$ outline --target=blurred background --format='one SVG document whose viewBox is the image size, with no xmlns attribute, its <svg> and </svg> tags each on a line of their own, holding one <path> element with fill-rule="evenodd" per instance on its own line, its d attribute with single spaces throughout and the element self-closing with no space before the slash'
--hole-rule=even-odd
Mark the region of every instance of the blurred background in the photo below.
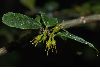
<svg viewBox="0 0 100 80">
<path fill-rule="evenodd" d="M 95 50 L 91 48 L 86 45 L 80 43 L 69 39 L 65 41 L 60 38 L 56 37 L 57 43 L 57 48 L 58 54 L 49 52 L 49 56 L 46 55 L 45 48 L 45 44 L 41 43 L 36 47 L 30 43 L 30 39 L 31 41 L 39 32 L 39 30 L 22 30 L 14 28 L 11 28 L 6 25 L 2 23 L 2 15 L 8 12 L 12 12 L 25 14 L 29 16 L 34 18 L 39 11 L 43 11 L 48 14 L 46 15 L 57 17 L 59 20 L 59 22 L 63 20 L 68 20 L 78 18 L 82 16 L 85 16 L 95 14 L 100 14 L 100 0 L 0 0 L 0 66 L 3 67 L 46 67 L 44 66 L 51 67 L 61 67 L 59 66 L 66 67 L 89 67 L 87 66 L 95 67 L 93 66 L 99 67 L 100 65 L 100 54 L 97 58 L 97 54 Z M 93 43 L 96 48 L 100 51 L 100 21 L 95 21 L 97 22 L 92 22 L 89 24 L 76 26 L 76 27 L 68 29 L 68 31 L 76 35 L 81 37 L 90 42 Z"/>
</svg>

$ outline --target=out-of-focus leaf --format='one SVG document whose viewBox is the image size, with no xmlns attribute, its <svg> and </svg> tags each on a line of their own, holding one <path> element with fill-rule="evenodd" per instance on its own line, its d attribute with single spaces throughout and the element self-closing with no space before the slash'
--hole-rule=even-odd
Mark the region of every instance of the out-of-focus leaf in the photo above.
<svg viewBox="0 0 100 80">
<path fill-rule="evenodd" d="M 80 15 L 86 15 L 91 13 L 91 7 L 92 7 L 90 3 L 86 2 L 88 3 L 85 3 L 81 6 L 79 6 L 75 7 L 76 12 L 80 13 Z"/>
<path fill-rule="evenodd" d="M 57 36 L 59 36 L 63 39 L 65 40 L 69 38 L 70 39 L 74 40 L 81 43 L 88 45 L 88 46 L 93 48 L 98 51 L 94 46 L 94 45 L 90 43 L 82 38 L 68 32 L 69 31 L 65 31 L 63 32 L 59 32 L 58 31 Z"/>
<path fill-rule="evenodd" d="M 13 27 L 23 29 L 37 29 L 41 27 L 41 26 L 40 22 L 39 22 L 35 20 L 34 19 L 22 14 L 18 13 L 17 13 L 7 12 L 9 13 L 4 14 L 2 18 L 2 22 L 7 25 L 11 27 Z"/>
<path fill-rule="evenodd" d="M 99 5 L 97 4 L 92 7 L 92 11 L 97 14 L 100 14 L 100 3 Z"/>
<path fill-rule="evenodd" d="M 34 9 L 36 0 L 20 0 L 21 3 L 26 7 L 33 11 Z"/>
<path fill-rule="evenodd" d="M 44 8 L 49 11 L 51 11 L 55 10 L 59 7 L 58 3 L 53 1 L 54 2 L 48 2 L 46 3 Z"/>
<path fill-rule="evenodd" d="M 57 18 L 49 17 L 44 13 L 42 12 L 40 12 L 42 19 L 43 22 L 46 27 L 48 27 L 55 26 L 58 22 Z"/>
</svg>

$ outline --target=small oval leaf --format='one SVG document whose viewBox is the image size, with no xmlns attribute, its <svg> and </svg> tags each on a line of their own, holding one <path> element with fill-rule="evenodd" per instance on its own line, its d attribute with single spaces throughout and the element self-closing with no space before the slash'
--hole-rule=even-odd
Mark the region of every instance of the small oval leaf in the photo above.
<svg viewBox="0 0 100 80">
<path fill-rule="evenodd" d="M 35 20 L 34 19 L 22 14 L 18 13 L 9 12 L 5 14 L 4 14 L 2 18 L 2 22 L 7 25 L 11 27 L 13 27 L 23 29 L 36 29 L 41 28 L 41 23 L 40 23 Z"/>
<path fill-rule="evenodd" d="M 57 18 L 49 17 L 44 13 L 42 12 L 40 12 L 41 16 L 43 22 L 46 27 L 51 27 L 56 25 L 57 23 L 58 25 L 58 21 Z"/>
</svg>

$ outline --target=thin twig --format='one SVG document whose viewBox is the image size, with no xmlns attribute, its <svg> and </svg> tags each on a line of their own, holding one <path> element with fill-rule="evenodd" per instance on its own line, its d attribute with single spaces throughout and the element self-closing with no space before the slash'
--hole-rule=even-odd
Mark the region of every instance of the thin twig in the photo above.
<svg viewBox="0 0 100 80">
<path fill-rule="evenodd" d="M 84 17 L 85 16 L 80 17 L 80 18 L 66 21 L 63 21 L 60 25 L 64 27 L 62 28 L 68 28 L 73 27 L 80 24 L 85 24 L 91 22 L 100 20 L 100 14 L 95 14 L 97 15 L 92 15 Z"/>
<path fill-rule="evenodd" d="M 0 56 L 6 53 L 7 53 L 7 51 L 6 47 L 2 47 L 1 49 L 0 47 Z"/>
</svg>

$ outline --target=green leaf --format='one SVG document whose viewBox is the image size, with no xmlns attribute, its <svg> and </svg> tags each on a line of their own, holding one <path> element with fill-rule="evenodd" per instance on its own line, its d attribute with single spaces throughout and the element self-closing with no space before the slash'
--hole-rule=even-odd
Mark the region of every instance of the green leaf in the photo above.
<svg viewBox="0 0 100 80">
<path fill-rule="evenodd" d="M 35 8 L 35 4 L 36 0 L 20 0 L 21 3 L 26 7 L 33 11 Z"/>
<path fill-rule="evenodd" d="M 13 27 L 23 29 L 36 29 L 41 28 L 41 23 L 38 21 L 34 20 L 34 19 L 22 14 L 18 13 L 9 12 L 5 14 L 4 14 L 2 18 L 2 22 L 7 25 L 11 27 Z"/>
<path fill-rule="evenodd" d="M 46 27 L 51 27 L 56 25 L 57 23 L 58 25 L 58 21 L 57 18 L 49 17 L 44 13 L 42 12 L 40 12 L 42 19 L 43 22 Z"/>
<path fill-rule="evenodd" d="M 58 31 L 57 36 L 59 36 L 63 39 L 65 40 L 69 38 L 70 39 L 74 40 L 81 43 L 88 45 L 88 46 L 94 48 L 97 52 L 98 50 L 94 47 L 95 46 L 82 38 L 70 33 L 67 31 L 63 32 L 59 32 Z"/>
<path fill-rule="evenodd" d="M 42 24 L 40 22 L 41 18 L 38 14 L 35 19 L 35 21 L 37 21 L 41 26 Z"/>
</svg>

